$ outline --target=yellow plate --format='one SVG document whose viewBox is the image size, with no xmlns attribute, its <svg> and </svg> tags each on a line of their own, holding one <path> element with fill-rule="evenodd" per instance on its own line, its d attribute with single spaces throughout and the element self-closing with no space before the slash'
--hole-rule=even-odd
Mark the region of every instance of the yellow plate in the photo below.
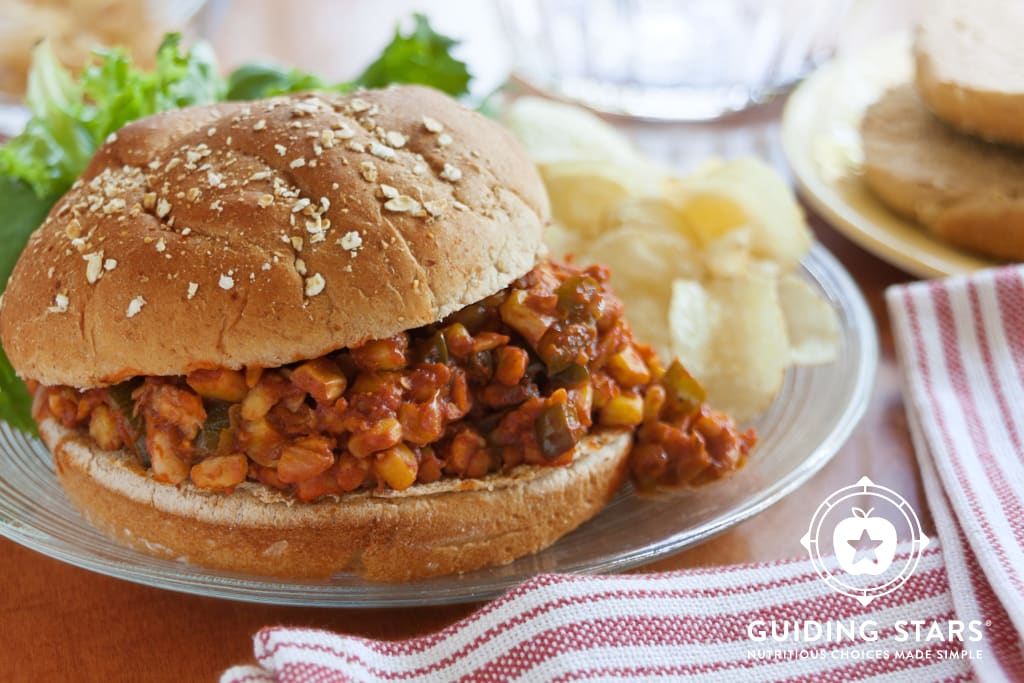
<svg viewBox="0 0 1024 683">
<path fill-rule="evenodd" d="M 900 34 L 860 53 L 837 59 L 819 69 L 792 93 L 784 110 L 781 130 L 784 151 L 805 198 L 826 220 L 852 240 L 881 258 L 915 275 L 925 278 L 965 273 L 998 265 L 997 261 L 965 252 L 938 240 L 922 228 L 894 214 L 876 199 L 861 179 L 862 152 L 859 123 L 867 107 L 888 88 L 911 79 L 913 70 L 909 36 Z"/>
</svg>

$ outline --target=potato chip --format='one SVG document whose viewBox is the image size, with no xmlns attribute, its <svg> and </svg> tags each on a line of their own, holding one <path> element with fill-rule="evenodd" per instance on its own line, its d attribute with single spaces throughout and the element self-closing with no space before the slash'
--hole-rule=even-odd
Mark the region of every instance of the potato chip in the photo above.
<svg viewBox="0 0 1024 683">
<path fill-rule="evenodd" d="M 780 306 L 774 279 L 759 273 L 749 273 L 742 276 L 712 279 L 703 284 L 703 294 L 698 294 L 692 282 L 674 283 L 669 310 L 669 323 L 672 339 L 672 351 L 706 387 L 709 405 L 732 414 L 739 422 L 749 420 L 767 408 L 781 387 L 789 360 L 789 346 L 785 320 Z M 692 319 L 703 314 L 705 321 Z"/>
<path fill-rule="evenodd" d="M 670 302 L 667 290 L 643 292 L 633 292 L 629 290 L 620 290 L 613 287 L 613 291 L 625 302 L 625 317 L 638 341 L 649 345 L 664 359 L 670 357 L 671 335 L 667 322 Z"/>
<path fill-rule="evenodd" d="M 670 283 L 682 273 L 685 277 L 700 278 L 703 274 L 699 253 L 684 236 L 669 232 L 655 232 L 629 227 L 622 227 L 606 233 L 594 241 L 580 256 L 580 262 L 605 264 L 611 269 L 611 287 L 625 305 L 626 315 L 638 340 L 653 347 L 666 358 L 670 346 L 670 338 L 666 324 L 670 294 Z"/>
<path fill-rule="evenodd" d="M 727 162 L 718 157 L 709 157 L 700 161 L 697 167 L 690 172 L 684 179 L 688 181 L 692 181 L 706 176 L 718 170 L 727 163 Z"/>
<path fill-rule="evenodd" d="M 681 278 L 698 279 L 704 275 L 700 254 L 688 240 L 681 235 L 667 232 L 655 232 L 629 227 L 622 227 L 606 233 L 594 241 L 580 256 L 588 263 L 601 263 L 608 266 L 612 273 L 612 286 L 618 290 L 645 293 L 662 290 L 667 300 L 669 285 L 673 279 Z M 627 307 L 634 302 L 627 301 Z"/>
<path fill-rule="evenodd" d="M 812 237 L 799 206 L 784 179 L 764 162 L 750 158 L 727 162 L 696 177 L 672 183 L 673 199 L 679 202 L 683 213 L 704 246 L 728 232 L 746 225 L 752 227 L 751 246 L 754 255 L 776 262 L 786 271 L 794 270 L 811 245 Z"/>
<path fill-rule="evenodd" d="M 683 190 L 684 194 L 678 204 L 680 212 L 701 246 L 705 246 L 721 238 L 731 231 L 747 226 L 750 220 L 748 214 L 734 198 L 713 193 L 702 189 L 695 191 L 688 188 Z M 682 186 L 677 184 L 677 188 Z"/>
<path fill-rule="evenodd" d="M 704 250 L 704 259 L 708 273 L 714 277 L 727 277 L 740 275 L 750 270 L 752 259 L 751 248 L 752 230 L 748 225 L 729 232 L 707 244 Z"/>
<path fill-rule="evenodd" d="M 561 161 L 578 160 L 604 161 L 627 166 L 637 161 L 637 155 L 631 142 L 614 128 L 595 115 L 577 107 L 558 103 L 535 97 L 523 97 L 515 100 L 505 113 L 504 122 L 516 135 L 526 148 L 533 161 L 541 166 Z"/>
<path fill-rule="evenodd" d="M 604 230 L 610 230 L 621 227 L 635 228 L 654 233 L 661 232 L 678 233 L 691 242 L 696 243 L 696 238 L 678 204 L 667 199 L 663 196 L 630 196 L 621 201 L 609 210 L 605 217 Z"/>
<path fill-rule="evenodd" d="M 712 314 L 713 305 L 707 292 L 698 281 L 679 279 L 672 282 L 670 303 L 668 309 L 668 327 L 671 337 L 668 357 L 677 357 L 694 377 L 700 378 L 705 375 L 711 346 L 714 342 L 713 335 L 716 331 Z"/>
<path fill-rule="evenodd" d="M 839 321 L 833 308 L 809 283 L 793 275 L 784 275 L 778 282 L 778 296 L 785 319 L 790 347 L 790 363 L 798 365 L 810 365 L 827 363 L 835 360 L 838 352 L 840 336 Z"/>
<path fill-rule="evenodd" d="M 675 355 L 706 387 L 710 404 L 745 422 L 763 411 L 777 395 L 789 365 L 828 362 L 836 357 L 840 331 L 834 311 L 806 282 L 791 274 L 812 244 L 802 212 L 785 180 L 766 164 L 753 158 L 726 162 L 710 158 L 686 179 L 641 158 L 626 139 L 597 117 L 572 107 L 527 97 L 514 103 L 508 119 L 538 165 L 550 196 L 555 222 L 544 237 L 554 257 L 574 254 L 580 264 L 603 263 L 611 269 L 611 287 L 625 304 L 625 315 L 637 339 L 652 346 L 667 362 Z"/>
<path fill-rule="evenodd" d="M 549 255 L 554 258 L 561 260 L 565 259 L 567 255 L 579 253 L 580 243 L 577 233 L 557 223 L 551 223 L 545 229 L 543 239 L 549 251 Z"/>
<path fill-rule="evenodd" d="M 592 237 L 602 233 L 606 214 L 627 197 L 641 192 L 636 178 L 626 167 L 597 161 L 562 161 L 543 167 L 541 173 L 549 194 L 554 219 L 585 237 Z"/>
</svg>

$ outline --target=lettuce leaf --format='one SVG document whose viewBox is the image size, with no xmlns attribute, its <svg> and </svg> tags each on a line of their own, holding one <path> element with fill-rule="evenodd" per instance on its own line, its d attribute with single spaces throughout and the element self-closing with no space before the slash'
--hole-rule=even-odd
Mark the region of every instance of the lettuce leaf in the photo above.
<svg viewBox="0 0 1024 683">
<path fill-rule="evenodd" d="M 296 69 L 292 69 L 266 64 L 247 64 L 235 70 L 228 76 L 227 100 L 255 100 L 286 93 L 330 89 L 319 77 Z"/>
<path fill-rule="evenodd" d="M 4 207 L 3 217 L 0 226 L 0 283 L 6 283 L 15 263 L 29 236 L 42 221 L 59 195 L 48 195 L 40 199 L 26 182 L 9 177 L 0 176 L 0 206 Z M 35 433 L 35 425 L 31 417 L 31 400 L 24 385 L 16 376 L 5 354 L 0 348 L 0 417 L 18 429 L 31 433 Z"/>
<path fill-rule="evenodd" d="M 207 43 L 196 43 L 186 53 L 180 50 L 181 34 L 167 34 L 157 52 L 155 71 L 147 72 L 134 68 L 130 58 L 123 49 L 101 49 L 94 53 L 99 58 L 87 66 L 80 78 L 84 92 L 90 103 L 84 107 L 83 122 L 98 146 L 108 135 L 130 122 L 161 111 L 223 100 L 226 87 L 219 75 L 215 57 Z"/>
<path fill-rule="evenodd" d="M 61 191 L 72 182 L 91 157 L 96 146 L 81 120 L 84 92 L 59 62 L 48 43 L 43 42 L 34 49 L 32 66 L 28 76 L 27 105 L 32 115 L 23 132 L 0 148 L 0 176 L 25 182 L 41 197 Z"/>
<path fill-rule="evenodd" d="M 17 376 L 2 348 L 0 348 L 0 417 L 11 426 L 23 432 L 33 435 L 37 435 L 37 428 L 31 414 L 32 399 L 25 385 Z"/>
<path fill-rule="evenodd" d="M 426 16 L 417 13 L 413 15 L 414 25 L 411 33 L 403 36 L 400 24 L 396 26 L 392 40 L 384 49 L 381 55 L 354 80 L 328 84 L 315 75 L 300 70 L 265 64 L 251 64 L 240 67 L 228 77 L 227 100 L 258 99 L 287 93 L 321 90 L 336 92 L 350 92 L 360 87 L 373 88 L 399 83 L 428 85 L 456 97 L 466 94 L 471 77 L 466 64 L 451 56 L 451 51 L 459 42 L 434 31 Z"/>
<path fill-rule="evenodd" d="M 198 43 L 185 53 L 180 50 L 181 34 L 168 34 L 158 50 L 156 68 L 151 72 L 137 69 L 123 49 L 97 50 L 95 58 L 75 81 L 59 62 L 48 43 L 42 42 L 35 48 L 28 83 L 27 103 L 32 115 L 24 131 L 0 148 L 0 176 L 21 180 L 28 184 L 40 198 L 64 192 L 82 172 L 97 148 L 110 135 L 128 122 L 163 110 L 223 100 L 225 85 L 219 76 L 212 51 L 204 43 Z"/>
<path fill-rule="evenodd" d="M 421 14 L 414 14 L 414 31 L 406 36 L 401 35 L 400 26 L 396 26 L 394 37 L 378 59 L 365 69 L 355 82 L 357 86 L 369 88 L 383 87 L 393 83 L 412 83 L 428 85 L 454 96 L 458 96 L 468 93 L 468 86 L 471 76 L 465 64 L 451 56 L 451 49 L 457 45 L 457 41 L 433 31 L 427 18 Z"/>
</svg>

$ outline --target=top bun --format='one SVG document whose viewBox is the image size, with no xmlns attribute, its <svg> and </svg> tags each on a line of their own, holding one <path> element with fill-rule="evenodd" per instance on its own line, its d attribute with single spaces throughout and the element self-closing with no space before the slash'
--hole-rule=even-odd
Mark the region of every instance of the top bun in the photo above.
<svg viewBox="0 0 1024 683">
<path fill-rule="evenodd" d="M 320 93 L 170 111 L 135 122 L 108 138 L 83 174 L 30 239 L 13 272 L 0 308 L 0 339 L 14 367 L 23 378 L 84 388 L 112 384 L 137 375 L 175 375 L 207 367 L 278 366 L 428 324 L 499 290 L 534 267 L 549 210 L 542 182 L 521 146 L 501 126 L 432 89 L 407 86 L 343 96 Z"/>
<path fill-rule="evenodd" d="M 914 45 L 916 87 L 922 99 L 937 116 L 956 128 L 991 141 L 1024 145 L 1024 43 L 1021 39 L 1021 30 L 1024 25 L 1024 3 L 999 0 L 945 0 L 933 4 L 919 26 Z"/>
</svg>

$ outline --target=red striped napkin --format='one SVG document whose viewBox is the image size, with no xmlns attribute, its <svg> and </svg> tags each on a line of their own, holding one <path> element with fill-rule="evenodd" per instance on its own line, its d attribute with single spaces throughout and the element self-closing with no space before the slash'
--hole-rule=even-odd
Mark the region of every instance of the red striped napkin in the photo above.
<svg viewBox="0 0 1024 683">
<path fill-rule="evenodd" d="M 978 619 L 991 624 L 987 633 L 992 656 L 974 664 L 982 680 L 1024 680 L 1024 402 L 1024 266 L 1013 266 L 940 281 L 922 282 L 892 288 L 886 293 L 904 379 L 904 396 L 910 429 L 930 508 L 941 539 L 956 612 L 962 620 Z"/>
<path fill-rule="evenodd" d="M 255 638 L 258 667 L 237 667 L 226 672 L 221 683 L 280 681 L 578 681 L 677 679 L 690 675 L 706 681 L 807 680 L 845 681 L 868 678 L 909 668 L 915 671 L 914 680 L 968 680 L 970 666 L 963 660 L 937 658 L 944 643 L 919 644 L 896 641 L 895 620 L 947 621 L 954 616 L 940 549 L 928 547 L 913 578 L 902 590 L 872 603 L 870 609 L 829 589 L 807 560 L 664 573 L 609 576 L 544 575 L 527 582 L 466 619 L 434 635 L 403 642 L 381 642 L 319 631 L 287 628 L 264 628 Z M 872 620 L 878 640 L 835 644 L 758 641 L 771 620 Z M 896 661 L 879 657 L 878 653 L 931 648 L 933 658 Z M 898 559 L 909 553 L 909 543 L 898 548 Z"/>
<path fill-rule="evenodd" d="M 1012 268 L 963 278 L 897 287 L 888 292 L 890 311 L 904 373 L 907 412 L 928 499 L 941 542 L 928 543 L 913 574 L 899 589 L 864 606 L 821 581 L 810 559 L 664 573 L 615 576 L 539 576 L 437 634 L 401 642 L 383 642 L 313 630 L 280 627 L 261 630 L 255 637 L 256 666 L 234 667 L 223 674 L 222 683 L 362 681 L 535 681 L 677 680 L 686 677 L 704 681 L 982 681 L 1024 680 L 1024 583 L 1024 513 L 1024 268 Z M 972 622 L 978 625 L 981 641 L 966 643 L 922 637 L 913 624 L 942 633 Z M 854 638 L 817 637 L 814 631 L 853 623 L 861 630 Z M 889 574 L 915 550 L 909 542 L 899 546 Z M 825 567 L 837 571 L 836 558 L 824 558 Z"/>
</svg>

